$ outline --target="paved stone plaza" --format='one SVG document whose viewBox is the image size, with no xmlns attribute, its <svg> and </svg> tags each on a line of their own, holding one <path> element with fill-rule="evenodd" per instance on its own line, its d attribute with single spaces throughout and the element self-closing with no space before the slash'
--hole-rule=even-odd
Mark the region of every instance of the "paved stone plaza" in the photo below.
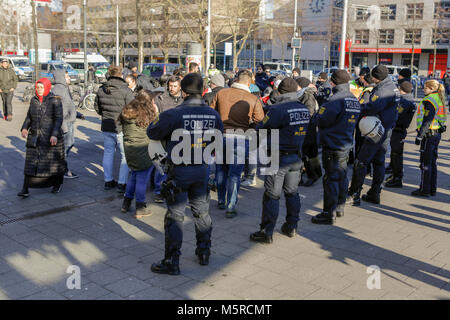
<svg viewBox="0 0 450 320">
<path fill-rule="evenodd" d="M 298 235 L 292 240 L 279 233 L 286 207 L 281 202 L 281 212 L 272 245 L 253 244 L 247 237 L 259 227 L 263 188 L 263 181 L 259 179 L 257 187 L 241 189 L 237 218 L 226 220 L 224 211 L 217 210 L 217 194 L 213 192 L 210 208 L 213 221 L 212 254 L 209 266 L 199 266 L 195 256 L 195 233 L 189 209 L 186 214 L 184 240 L 180 265 L 182 274 L 178 276 L 157 275 L 150 271 L 150 265 L 163 257 L 164 242 L 163 225 L 165 206 L 152 203 L 153 192 L 147 194 L 153 215 L 139 220 L 135 219 L 132 213 L 120 213 L 121 198 L 115 190 L 104 191 L 102 166 L 103 144 L 99 117 L 94 113 L 84 111 L 87 121 L 77 120 L 74 152 L 69 159 L 70 167 L 81 178 L 65 181 L 61 194 L 51 194 L 49 189 L 30 189 L 31 197 L 20 200 L 16 195 L 22 186 L 25 142 L 19 134 L 28 106 L 19 99 L 25 85 L 21 82 L 14 100 L 14 118 L 12 122 L 0 121 L 0 299 L 284 299 L 450 299 L 450 133 L 444 134 L 439 149 L 438 170 L 438 192 L 435 198 L 421 199 L 411 197 L 410 192 L 417 188 L 420 178 L 418 146 L 414 145 L 415 123 L 411 126 L 405 147 L 405 177 L 403 189 L 383 189 L 381 206 L 362 202 L 361 207 L 347 207 L 345 214 L 334 226 L 313 225 L 310 218 L 321 211 L 323 193 L 321 183 L 317 183 L 311 188 L 300 187 L 302 206 Z M 68 289 L 68 267 L 79 266 L 81 273 L 81 289 Z M 381 271 L 380 289 L 368 290 L 368 267 L 376 265 Z"/>
</svg>

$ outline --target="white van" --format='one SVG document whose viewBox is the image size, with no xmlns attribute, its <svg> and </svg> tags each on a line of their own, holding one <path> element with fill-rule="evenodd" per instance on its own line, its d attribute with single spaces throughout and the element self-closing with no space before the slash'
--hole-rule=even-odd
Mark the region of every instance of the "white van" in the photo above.
<svg viewBox="0 0 450 320">
<path fill-rule="evenodd" d="M 108 61 L 102 55 L 98 54 L 87 54 L 87 58 L 88 66 L 93 66 L 95 70 L 96 81 L 97 83 L 104 82 L 106 79 L 105 75 L 106 75 L 107 70 L 110 65 Z M 79 53 L 66 55 L 63 59 L 66 63 L 70 64 L 79 74 L 81 80 L 84 81 L 84 53 L 80 52 Z"/>
<path fill-rule="evenodd" d="M 32 78 L 33 73 L 34 69 L 31 65 L 27 56 L 14 56 L 10 55 L 12 56 L 4 56 L 0 57 L 0 60 L 4 58 L 8 59 L 9 63 L 14 70 L 19 79 L 19 81 L 26 80 L 31 80 Z"/>
<path fill-rule="evenodd" d="M 271 73 L 274 74 L 279 74 L 291 76 L 292 74 L 292 69 L 291 65 L 287 63 L 273 62 L 263 62 L 264 66 L 267 66 L 271 68 Z"/>
</svg>

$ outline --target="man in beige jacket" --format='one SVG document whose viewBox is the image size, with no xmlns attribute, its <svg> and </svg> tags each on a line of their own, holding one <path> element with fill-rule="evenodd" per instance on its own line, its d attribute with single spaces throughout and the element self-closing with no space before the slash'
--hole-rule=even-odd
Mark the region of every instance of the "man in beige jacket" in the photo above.
<svg viewBox="0 0 450 320">
<path fill-rule="evenodd" d="M 226 209 L 226 217 L 233 218 L 236 214 L 236 206 L 240 184 L 241 175 L 244 169 L 246 155 L 249 153 L 249 140 L 241 133 L 233 131 L 240 129 L 244 132 L 255 127 L 257 123 L 263 120 L 264 116 L 261 100 L 250 92 L 249 88 L 252 81 L 252 72 L 243 69 L 238 75 L 237 79 L 230 88 L 223 89 L 217 93 L 212 102 L 211 107 L 215 109 L 220 115 L 224 126 L 224 145 L 223 154 L 224 164 L 217 164 L 216 169 L 219 209 Z M 226 161 L 226 148 L 228 139 L 228 145 L 234 145 L 233 161 Z M 245 144 L 245 148 L 240 147 Z"/>
</svg>

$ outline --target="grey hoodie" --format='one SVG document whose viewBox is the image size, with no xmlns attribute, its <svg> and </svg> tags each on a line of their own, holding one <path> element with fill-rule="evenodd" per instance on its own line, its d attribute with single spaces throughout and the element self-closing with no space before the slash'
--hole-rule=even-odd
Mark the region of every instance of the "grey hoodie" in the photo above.
<svg viewBox="0 0 450 320">
<path fill-rule="evenodd" d="M 54 79 L 54 83 L 52 87 L 51 91 L 55 96 L 59 96 L 61 98 L 63 110 L 63 120 L 62 129 L 64 133 L 68 132 L 68 123 L 74 123 L 76 119 L 77 112 L 76 111 L 76 106 L 73 101 L 65 78 L 65 70 L 56 70 L 52 72 Z"/>
</svg>

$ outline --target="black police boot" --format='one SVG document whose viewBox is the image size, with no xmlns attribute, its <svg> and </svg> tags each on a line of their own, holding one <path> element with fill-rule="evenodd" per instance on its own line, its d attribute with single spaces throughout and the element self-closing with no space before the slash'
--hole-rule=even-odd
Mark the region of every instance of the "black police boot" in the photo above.
<svg viewBox="0 0 450 320">
<path fill-rule="evenodd" d="M 412 196 L 420 197 L 424 197 L 427 198 L 431 195 L 429 194 L 424 192 L 420 189 L 418 189 L 412 192 L 411 193 Z"/>
<path fill-rule="evenodd" d="M 392 169 L 390 165 L 385 168 L 385 173 L 387 174 L 391 174 L 392 173 Z"/>
<path fill-rule="evenodd" d="M 393 178 L 389 180 L 385 183 L 385 187 L 390 188 L 401 188 L 403 187 L 402 183 L 402 179 L 401 178 L 393 177 Z"/>
<path fill-rule="evenodd" d="M 121 212 L 124 213 L 128 212 L 130 208 L 131 204 L 131 203 L 133 199 L 125 197 L 124 196 L 123 204 L 122 202 Z"/>
<path fill-rule="evenodd" d="M 291 238 L 293 238 L 295 236 L 296 230 L 292 228 L 291 228 L 286 224 L 288 223 L 284 223 L 281 228 L 281 233 Z"/>
<path fill-rule="evenodd" d="M 27 187 L 23 187 L 21 191 L 16 195 L 19 197 L 25 198 L 29 197 L 29 191 Z"/>
<path fill-rule="evenodd" d="M 169 259 L 164 259 L 157 263 L 152 264 L 151 269 L 152 272 L 161 274 L 178 275 L 180 274 L 180 270 L 179 265 L 178 263 L 174 263 L 173 260 Z"/>
<path fill-rule="evenodd" d="M 380 194 L 379 192 L 375 192 L 371 190 L 370 190 L 366 193 L 368 194 L 363 195 L 361 199 L 364 201 L 376 204 L 380 204 Z"/>
<path fill-rule="evenodd" d="M 254 242 L 264 243 L 267 244 L 271 244 L 273 241 L 272 236 L 270 236 L 266 235 L 264 231 L 260 230 L 250 235 L 250 240 Z"/>
<path fill-rule="evenodd" d="M 360 206 L 360 201 L 361 201 L 360 197 L 360 193 L 359 192 L 355 192 L 353 193 L 349 193 L 347 197 L 346 204 L 351 204 L 353 206 Z"/>
<path fill-rule="evenodd" d="M 210 254 L 205 252 L 201 254 L 197 248 L 195 251 L 196 256 L 197 254 L 199 264 L 202 265 L 208 265 L 209 263 L 209 258 Z"/>
<path fill-rule="evenodd" d="M 333 225 L 335 222 L 335 218 L 331 215 L 323 212 L 313 217 L 312 218 L 312 223 L 316 224 Z"/>
</svg>

